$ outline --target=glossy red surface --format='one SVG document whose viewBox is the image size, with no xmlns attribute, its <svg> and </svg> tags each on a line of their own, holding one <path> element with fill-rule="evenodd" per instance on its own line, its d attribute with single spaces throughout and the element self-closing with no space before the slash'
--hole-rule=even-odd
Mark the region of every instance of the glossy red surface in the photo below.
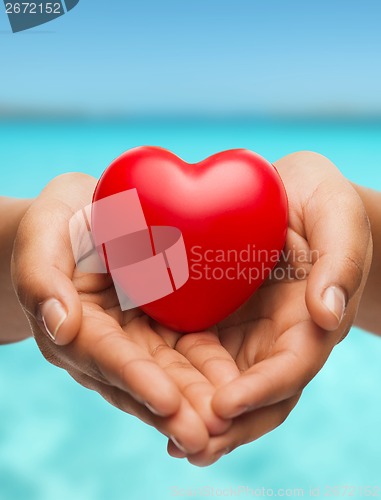
<svg viewBox="0 0 381 500">
<path fill-rule="evenodd" d="M 287 229 L 287 197 L 281 180 L 275 168 L 263 158 L 248 150 L 232 150 L 217 154 L 197 164 L 188 164 L 168 151 L 154 147 L 140 147 L 127 152 L 115 160 L 102 175 L 94 194 L 94 201 L 136 187 L 148 226 L 175 226 L 181 230 L 186 246 L 190 269 L 190 278 L 184 286 L 170 295 L 141 307 L 147 314 L 164 325 L 183 332 L 199 331 L 215 324 L 233 312 L 251 296 L 267 277 L 270 271 L 275 265 L 274 255 L 283 248 Z M 248 248 L 256 250 L 256 256 L 245 263 Z M 242 271 L 246 268 L 246 280 Z M 120 218 L 124 214 L 114 214 Z"/>
</svg>

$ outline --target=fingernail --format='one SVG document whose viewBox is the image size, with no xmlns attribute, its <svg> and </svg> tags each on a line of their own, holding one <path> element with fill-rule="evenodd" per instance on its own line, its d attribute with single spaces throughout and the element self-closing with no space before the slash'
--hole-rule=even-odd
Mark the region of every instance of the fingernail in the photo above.
<svg viewBox="0 0 381 500">
<path fill-rule="evenodd" d="M 56 299 L 49 299 L 40 306 L 40 310 L 43 323 L 45 327 L 46 331 L 53 342 L 55 343 L 57 334 L 62 325 L 67 317 L 67 313 L 64 307 L 61 302 Z"/>
<path fill-rule="evenodd" d="M 344 317 L 346 306 L 346 297 L 344 291 L 339 287 L 335 286 L 331 286 L 324 291 L 323 298 L 323 302 L 328 309 L 337 319 L 339 325 Z"/>
<path fill-rule="evenodd" d="M 171 435 L 170 438 L 175 445 L 182 451 L 185 453 L 189 453 L 187 451 L 182 444 L 178 439 Z"/>
<path fill-rule="evenodd" d="M 247 413 L 253 410 L 254 408 L 254 406 L 249 406 L 245 405 L 247 406 L 238 406 L 229 416 L 229 418 L 235 418 L 245 413 Z"/>
<path fill-rule="evenodd" d="M 150 411 L 155 415 L 160 416 L 165 416 L 155 408 L 150 404 L 151 403 L 146 402 L 144 403 L 147 408 Z"/>
</svg>

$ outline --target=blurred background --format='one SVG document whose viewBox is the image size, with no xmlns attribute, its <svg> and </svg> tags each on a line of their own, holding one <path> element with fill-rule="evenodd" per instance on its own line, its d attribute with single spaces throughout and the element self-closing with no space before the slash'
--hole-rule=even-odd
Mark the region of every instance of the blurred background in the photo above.
<svg viewBox="0 0 381 500">
<path fill-rule="evenodd" d="M 0 167 L 1 195 L 33 198 L 52 177 L 67 171 L 83 171 L 98 177 L 114 158 L 130 147 L 147 144 L 167 147 L 191 163 L 222 149 L 240 147 L 252 149 L 272 161 L 288 153 L 303 149 L 315 150 L 329 157 L 350 180 L 381 190 L 381 4 L 379 0 L 194 0 L 188 3 L 177 0 L 80 0 L 78 6 L 65 16 L 33 30 L 12 35 L 5 12 L 0 8 Z M 381 390 L 381 339 L 355 329 L 335 350 L 323 370 L 306 389 L 301 401 L 284 425 L 271 434 L 232 453 L 210 468 L 200 469 L 165 456 L 166 439 L 133 418 L 114 409 L 43 359 L 33 340 L 0 348 L 0 500 L 81 500 L 168 499 L 183 489 L 184 496 L 223 496 L 223 488 L 264 488 L 275 497 L 277 488 L 304 489 L 305 497 L 313 487 L 323 496 L 334 487 L 356 486 L 355 498 L 362 496 L 359 488 L 378 487 L 374 496 L 381 496 L 380 452 Z"/>
</svg>

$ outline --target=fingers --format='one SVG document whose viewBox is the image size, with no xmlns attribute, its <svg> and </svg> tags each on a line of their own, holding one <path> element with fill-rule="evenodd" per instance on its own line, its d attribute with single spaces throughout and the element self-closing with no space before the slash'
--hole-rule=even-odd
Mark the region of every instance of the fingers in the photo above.
<svg viewBox="0 0 381 500">
<path fill-rule="evenodd" d="M 168 417 L 162 417 L 152 414 L 149 410 L 123 391 L 117 388 L 109 386 L 93 379 L 76 371 L 72 371 L 70 374 L 77 382 L 86 387 L 97 392 L 108 402 L 117 408 L 125 412 L 135 416 L 147 424 L 152 426 L 168 437 L 171 441 L 177 443 L 176 448 L 185 454 L 192 454 L 197 453 L 204 449 L 207 445 L 209 437 L 205 425 L 186 400 L 182 400 L 178 410 L 175 414 Z"/>
<path fill-rule="evenodd" d="M 178 411 L 182 399 L 179 389 L 170 377 L 155 361 L 145 349 L 135 343 L 121 328 L 119 324 L 94 304 L 84 304 L 82 325 L 76 339 L 68 346 L 63 351 L 69 361 L 77 369 L 85 372 L 92 377 L 112 385 L 129 394 L 156 414 L 162 416 L 172 415 Z M 143 336 L 150 333 L 146 322 L 138 317 L 129 323 L 129 330 Z"/>
<path fill-rule="evenodd" d="M 167 450 L 172 457 L 179 458 L 187 457 L 190 463 L 202 467 L 209 466 L 217 461 L 222 457 L 241 445 L 251 442 L 272 431 L 284 422 L 300 398 L 300 394 L 290 399 L 269 407 L 263 408 L 241 416 L 234 420 L 233 424 L 226 433 L 220 436 L 212 437 L 209 441 L 207 447 L 200 452 L 192 455 L 185 454 L 172 443 L 169 441 Z"/>
<path fill-rule="evenodd" d="M 166 344 L 161 336 L 153 333 L 150 335 L 141 335 L 133 337 L 135 341 L 145 345 L 152 354 L 153 359 L 160 365 L 176 384 L 183 395 L 190 403 L 195 410 L 201 417 L 205 423 L 208 430 L 211 435 L 216 435 L 226 431 L 231 424 L 229 420 L 223 419 L 217 416 L 212 409 L 211 404 L 215 389 L 208 379 L 193 366 L 188 359 L 170 345 Z M 158 325 L 157 328 L 159 332 L 164 328 Z"/>
<path fill-rule="evenodd" d="M 218 435 L 224 433 L 230 426 L 232 422 L 228 419 L 223 419 L 216 415 L 212 408 L 211 402 L 215 391 L 208 381 L 202 378 L 201 374 L 197 374 L 197 372 L 186 366 L 183 361 L 178 364 L 175 361 L 170 369 L 167 364 L 166 371 L 172 375 L 177 382 L 178 386 L 182 393 L 205 423 L 207 430 L 210 435 Z"/>
<path fill-rule="evenodd" d="M 294 396 L 301 391 L 320 369 L 323 365 L 335 343 L 326 341 L 322 342 L 323 331 L 311 321 L 304 321 L 292 327 L 279 338 L 272 355 L 268 358 L 252 366 L 238 378 L 217 390 L 212 402 L 213 409 L 222 418 L 234 418 L 244 413 L 250 412 L 258 408 L 271 405 Z"/>
<path fill-rule="evenodd" d="M 295 201 L 299 203 L 306 238 L 309 244 L 314 264 L 308 278 L 306 294 L 306 302 L 309 312 L 316 323 L 326 330 L 332 331 L 337 329 L 343 318 L 347 308 L 356 293 L 364 283 L 369 270 L 371 258 L 371 235 L 367 214 L 360 198 L 352 186 L 329 160 L 320 155 L 306 152 L 293 155 L 280 161 L 277 165 L 283 171 L 287 189 L 289 193 L 291 211 L 295 205 Z M 284 163 L 295 170 L 293 175 L 287 174 Z"/>
<path fill-rule="evenodd" d="M 186 359 L 216 387 L 222 385 L 226 384 L 240 375 L 240 372 L 234 360 L 228 351 L 222 346 L 216 333 L 209 331 L 183 335 L 178 341 L 176 345 L 176 350 L 182 354 Z"/>
<path fill-rule="evenodd" d="M 312 317 L 321 327 L 327 330 L 336 330 L 342 321 L 349 303 L 362 284 L 369 269 L 371 258 L 371 241 L 369 225 L 366 213 L 361 201 L 354 189 L 345 181 L 341 183 L 330 183 L 325 187 L 323 186 L 314 193 L 305 209 L 306 233 L 312 249 L 317 251 L 317 259 L 312 268 L 307 282 L 306 303 Z"/>
<path fill-rule="evenodd" d="M 75 265 L 72 252 L 69 231 L 69 221 L 74 212 L 90 202 L 96 179 L 80 174 L 67 174 L 56 179 L 46 188 L 21 221 L 16 239 L 12 260 L 12 276 L 15 289 L 22 306 L 30 318 L 36 319 L 45 333 L 58 345 L 65 345 L 72 341 L 79 329 L 81 318 L 81 306 L 79 298 L 71 280 Z"/>
</svg>

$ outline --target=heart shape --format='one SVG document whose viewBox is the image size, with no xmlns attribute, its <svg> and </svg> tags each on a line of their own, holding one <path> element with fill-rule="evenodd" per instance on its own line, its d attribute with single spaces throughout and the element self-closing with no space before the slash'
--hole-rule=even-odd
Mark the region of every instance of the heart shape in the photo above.
<svg viewBox="0 0 381 500">
<path fill-rule="evenodd" d="M 218 153 L 197 164 L 188 164 L 170 152 L 156 147 L 141 147 L 130 150 L 118 158 L 109 166 L 100 179 L 94 192 L 93 203 L 124 191 L 136 189 L 148 226 L 173 226 L 181 231 L 185 245 L 189 268 L 189 278 L 184 285 L 164 297 L 142 306 L 142 310 L 160 323 L 177 331 L 186 332 L 200 331 L 217 323 L 232 313 L 247 300 L 266 279 L 277 263 L 285 242 L 288 218 L 287 196 L 282 181 L 274 166 L 260 156 L 248 150 L 240 149 Z"/>
</svg>

